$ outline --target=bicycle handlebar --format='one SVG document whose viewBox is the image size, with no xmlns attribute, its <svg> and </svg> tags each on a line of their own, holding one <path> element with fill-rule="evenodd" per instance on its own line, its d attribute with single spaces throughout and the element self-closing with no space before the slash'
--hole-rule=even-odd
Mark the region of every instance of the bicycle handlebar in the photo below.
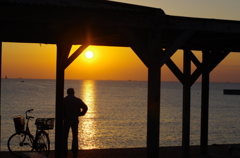
<svg viewBox="0 0 240 158">
<path fill-rule="evenodd" d="M 25 112 L 26 118 L 26 119 L 30 119 L 35 117 L 29 116 L 26 114 L 29 112 L 31 112 L 35 109 L 30 109 Z"/>
<path fill-rule="evenodd" d="M 30 109 L 25 112 L 31 112 L 35 109 Z"/>
</svg>

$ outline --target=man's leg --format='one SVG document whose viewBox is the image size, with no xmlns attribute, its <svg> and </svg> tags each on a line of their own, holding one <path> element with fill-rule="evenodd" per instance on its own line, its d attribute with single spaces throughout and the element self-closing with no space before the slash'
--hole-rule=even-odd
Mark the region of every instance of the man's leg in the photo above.
<svg viewBox="0 0 240 158">
<path fill-rule="evenodd" d="M 64 130 L 63 137 L 63 147 L 64 153 L 63 151 L 64 155 L 66 155 L 67 157 L 68 147 L 68 138 L 70 126 L 70 122 L 65 120 L 64 123 L 64 128 L 63 132 Z"/>
<path fill-rule="evenodd" d="M 77 155 L 78 151 L 78 122 L 80 121 L 76 120 L 77 121 L 73 120 L 75 121 L 72 123 L 72 134 L 73 138 L 72 143 L 72 151 L 74 155 Z"/>
</svg>

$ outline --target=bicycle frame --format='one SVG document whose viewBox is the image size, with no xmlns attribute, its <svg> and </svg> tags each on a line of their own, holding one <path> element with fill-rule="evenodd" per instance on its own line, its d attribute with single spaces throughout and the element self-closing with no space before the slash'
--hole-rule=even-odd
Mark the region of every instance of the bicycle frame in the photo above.
<svg viewBox="0 0 240 158">
<path fill-rule="evenodd" d="M 32 135 L 30 131 L 29 124 L 29 120 L 35 117 L 29 116 L 27 114 L 33 111 L 33 109 L 30 109 L 25 112 L 26 123 L 26 127 L 20 131 L 18 131 L 11 136 L 8 141 L 8 148 L 11 153 L 16 156 L 22 156 L 17 153 L 18 149 L 18 145 L 21 149 L 26 149 L 23 151 L 31 151 L 36 150 L 36 151 L 44 153 L 44 155 L 48 156 L 50 148 L 50 142 L 48 134 L 45 130 L 46 129 L 53 129 L 53 124 L 52 126 L 51 122 L 45 127 L 44 125 L 43 128 L 39 128 L 38 125 L 41 125 L 39 121 L 37 123 L 37 120 L 46 119 L 44 118 L 40 118 L 36 119 L 36 121 L 35 125 L 37 125 L 35 136 Z M 54 118 L 46 118 L 47 120 L 50 119 L 50 121 L 54 120 L 52 119 Z M 15 139 L 16 137 L 17 139 L 17 140 Z"/>
<path fill-rule="evenodd" d="M 33 111 L 33 109 L 29 109 L 31 110 L 27 110 L 25 113 L 25 117 L 27 121 L 26 124 L 26 130 L 25 131 L 29 133 L 30 133 L 29 125 L 28 124 L 30 119 L 35 117 L 30 116 L 29 117 L 27 113 Z"/>
<path fill-rule="evenodd" d="M 35 140 L 36 137 L 38 132 L 43 131 L 45 130 L 40 130 L 36 129 L 35 136 L 35 138 L 31 133 L 29 127 L 29 120 L 35 118 L 31 116 L 28 116 L 28 113 L 33 111 L 35 109 L 30 109 L 25 112 L 26 123 L 26 127 L 25 131 L 30 134 L 34 141 L 33 140 L 33 145 L 36 143 Z"/>
</svg>

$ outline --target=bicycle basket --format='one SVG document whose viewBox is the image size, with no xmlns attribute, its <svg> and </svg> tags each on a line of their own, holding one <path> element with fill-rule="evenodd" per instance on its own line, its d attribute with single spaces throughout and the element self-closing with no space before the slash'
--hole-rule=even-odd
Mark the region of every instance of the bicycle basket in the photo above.
<svg viewBox="0 0 240 158">
<path fill-rule="evenodd" d="M 38 130 L 49 130 L 54 128 L 54 120 L 56 119 L 52 118 L 37 118 L 35 124 L 36 125 Z"/>
<path fill-rule="evenodd" d="M 24 131 L 25 122 L 24 117 L 20 116 L 17 116 L 13 118 L 14 123 L 16 132 Z"/>
</svg>

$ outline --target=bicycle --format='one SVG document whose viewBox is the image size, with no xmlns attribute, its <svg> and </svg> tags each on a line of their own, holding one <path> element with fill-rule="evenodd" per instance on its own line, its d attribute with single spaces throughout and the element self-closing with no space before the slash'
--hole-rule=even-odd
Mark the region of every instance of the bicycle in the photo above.
<svg viewBox="0 0 240 158">
<path fill-rule="evenodd" d="M 25 122 L 24 117 L 20 116 L 13 118 L 16 132 L 9 138 L 7 146 L 8 146 L 8 149 L 13 155 L 21 157 L 21 152 L 26 151 L 35 151 L 39 152 L 44 155 L 47 156 L 49 155 L 50 147 L 50 141 L 48 133 L 44 130 L 48 130 L 53 129 L 54 125 L 54 118 L 37 118 L 35 122 L 36 127 L 37 127 L 35 135 L 35 138 L 30 132 L 30 130 L 28 125 L 29 121 L 30 120 L 34 118 L 33 116 L 28 116 L 28 113 L 32 112 L 35 109 L 30 109 L 25 112 L 26 124 L 26 128 L 24 131 Z"/>
</svg>

